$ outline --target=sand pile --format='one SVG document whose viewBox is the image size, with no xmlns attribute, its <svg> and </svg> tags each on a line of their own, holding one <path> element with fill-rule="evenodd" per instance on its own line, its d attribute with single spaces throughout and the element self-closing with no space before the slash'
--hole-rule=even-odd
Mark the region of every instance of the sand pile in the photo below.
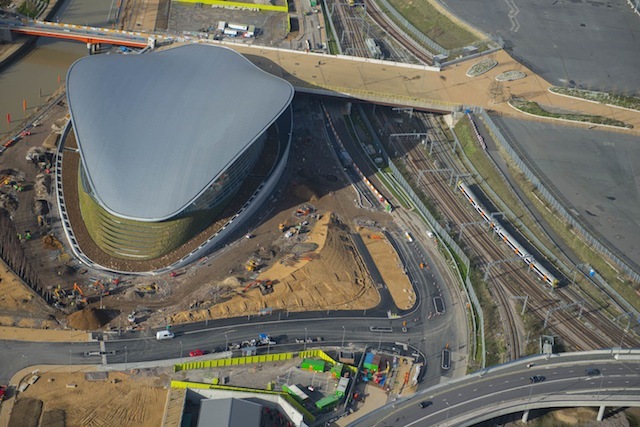
<svg viewBox="0 0 640 427">
<path fill-rule="evenodd" d="M 109 317 L 106 312 L 106 311 L 93 308 L 87 308 L 74 313 L 68 316 L 67 321 L 69 326 L 75 329 L 82 330 L 93 330 L 98 329 L 109 322 Z"/>
</svg>

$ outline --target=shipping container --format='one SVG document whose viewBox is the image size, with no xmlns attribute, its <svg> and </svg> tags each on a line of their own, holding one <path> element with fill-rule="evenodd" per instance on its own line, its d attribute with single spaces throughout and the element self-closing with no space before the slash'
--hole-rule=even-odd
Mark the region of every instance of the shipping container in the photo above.
<svg viewBox="0 0 640 427">
<path fill-rule="evenodd" d="M 245 25 L 233 23 L 229 23 L 228 26 L 229 28 L 240 31 L 247 31 L 248 29 L 249 28 Z"/>
<path fill-rule="evenodd" d="M 325 370 L 325 361 L 321 360 L 313 359 L 303 359 L 303 360 L 301 364 L 301 369 L 314 371 L 317 372 L 324 372 Z"/>
<path fill-rule="evenodd" d="M 316 402 L 316 406 L 317 408 L 322 410 L 331 408 L 337 405 L 340 401 L 340 397 L 339 397 L 335 395 L 331 395 L 321 399 Z"/>
<path fill-rule="evenodd" d="M 346 377 L 342 377 L 344 378 L 341 378 L 338 384 L 335 394 L 340 397 L 344 396 L 348 387 L 350 378 Z"/>
<path fill-rule="evenodd" d="M 307 394 L 303 392 L 300 388 L 295 385 L 289 385 L 283 384 L 282 389 L 296 398 L 299 402 L 303 402 L 309 398 Z"/>
</svg>

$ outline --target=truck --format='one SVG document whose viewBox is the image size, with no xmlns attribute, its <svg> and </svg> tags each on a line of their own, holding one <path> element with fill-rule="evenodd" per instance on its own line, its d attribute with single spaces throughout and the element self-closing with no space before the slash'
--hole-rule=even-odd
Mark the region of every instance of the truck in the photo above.
<svg viewBox="0 0 640 427">
<path fill-rule="evenodd" d="M 260 345 L 276 345 L 277 343 L 271 339 L 269 335 L 264 333 L 260 333 L 258 337 L 258 341 L 257 344 Z"/>
</svg>

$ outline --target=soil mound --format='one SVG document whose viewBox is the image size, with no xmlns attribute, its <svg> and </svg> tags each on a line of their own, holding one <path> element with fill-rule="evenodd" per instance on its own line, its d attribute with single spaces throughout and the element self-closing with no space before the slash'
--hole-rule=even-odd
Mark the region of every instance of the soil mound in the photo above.
<svg viewBox="0 0 640 427">
<path fill-rule="evenodd" d="M 75 329 L 82 330 L 93 330 L 98 329 L 109 322 L 109 317 L 106 311 L 93 308 L 83 309 L 68 316 L 67 321 L 69 326 Z"/>
<path fill-rule="evenodd" d="M 303 184 L 299 184 L 292 187 L 292 194 L 296 197 L 303 200 L 316 201 L 318 200 L 318 196 L 311 188 Z"/>
</svg>

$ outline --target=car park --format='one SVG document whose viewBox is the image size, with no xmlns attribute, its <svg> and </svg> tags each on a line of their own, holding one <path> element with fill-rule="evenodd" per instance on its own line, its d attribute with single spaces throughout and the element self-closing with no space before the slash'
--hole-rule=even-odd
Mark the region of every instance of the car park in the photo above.
<svg viewBox="0 0 640 427">
<path fill-rule="evenodd" d="M 424 409 L 424 408 L 428 407 L 432 405 L 432 401 L 424 401 L 420 402 L 419 406 Z"/>
<path fill-rule="evenodd" d="M 602 373 L 601 372 L 599 369 L 591 368 L 593 369 L 588 369 L 585 371 L 586 375 L 590 377 L 593 376 L 598 376 Z"/>
<path fill-rule="evenodd" d="M 202 356 L 206 353 L 203 350 L 197 349 L 189 352 L 189 356 L 192 357 Z"/>
<path fill-rule="evenodd" d="M 536 383 L 541 382 L 545 380 L 545 376 L 535 375 L 530 377 L 530 382 L 532 383 Z"/>
</svg>

